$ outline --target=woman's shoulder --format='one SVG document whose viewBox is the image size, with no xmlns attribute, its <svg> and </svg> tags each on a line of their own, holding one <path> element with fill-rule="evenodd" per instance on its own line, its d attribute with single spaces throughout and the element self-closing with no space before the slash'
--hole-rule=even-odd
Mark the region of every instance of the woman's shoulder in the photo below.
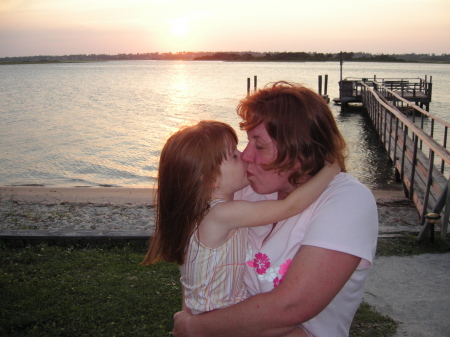
<svg viewBox="0 0 450 337">
<path fill-rule="evenodd" d="M 366 200 L 371 202 L 375 202 L 375 199 L 371 190 L 354 177 L 347 173 L 339 173 L 335 178 L 329 185 L 324 193 L 325 196 L 328 197 L 332 196 L 346 199 L 359 200 Z"/>
</svg>

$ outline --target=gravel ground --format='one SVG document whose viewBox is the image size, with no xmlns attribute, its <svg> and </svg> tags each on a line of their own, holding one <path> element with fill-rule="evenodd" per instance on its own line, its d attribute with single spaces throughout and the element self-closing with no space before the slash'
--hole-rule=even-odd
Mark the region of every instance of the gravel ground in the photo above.
<svg viewBox="0 0 450 337">
<path fill-rule="evenodd" d="M 38 230 L 59 229 L 82 230 L 90 229 L 95 230 L 112 230 L 116 229 L 137 230 L 152 230 L 154 226 L 153 205 L 113 205 L 105 204 L 73 203 L 47 204 L 10 200 L 0 201 L 0 230 Z"/>
</svg>

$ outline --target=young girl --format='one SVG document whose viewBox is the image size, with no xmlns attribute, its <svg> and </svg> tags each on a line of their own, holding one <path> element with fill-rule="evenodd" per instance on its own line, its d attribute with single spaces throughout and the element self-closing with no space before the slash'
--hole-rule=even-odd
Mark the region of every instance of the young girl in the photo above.
<svg viewBox="0 0 450 337">
<path fill-rule="evenodd" d="M 233 200 L 234 193 L 248 185 L 247 172 L 237 147 L 237 135 L 231 126 L 217 121 L 203 121 L 193 126 L 184 128 L 172 135 L 164 146 L 160 157 L 158 177 L 155 232 L 143 264 L 148 265 L 164 260 L 177 263 L 180 267 L 183 290 L 183 309 L 187 308 L 194 314 L 221 308 L 243 300 L 247 297 L 247 291 L 243 282 L 244 266 L 246 259 L 247 227 L 271 224 L 283 220 L 303 211 L 319 197 L 329 183 L 341 169 L 336 165 L 327 165 L 311 179 L 293 192 L 285 200 L 250 202 Z"/>
</svg>

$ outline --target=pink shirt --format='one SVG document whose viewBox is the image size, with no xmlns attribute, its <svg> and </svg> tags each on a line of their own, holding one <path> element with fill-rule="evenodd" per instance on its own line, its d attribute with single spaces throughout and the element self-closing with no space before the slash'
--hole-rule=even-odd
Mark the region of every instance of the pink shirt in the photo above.
<svg viewBox="0 0 450 337">
<path fill-rule="evenodd" d="M 376 204 L 372 193 L 354 178 L 345 173 L 340 173 L 330 184 L 322 195 L 304 212 L 286 220 L 279 222 L 263 245 L 263 240 L 268 236 L 273 225 L 249 228 L 249 244 L 247 254 L 247 269 L 245 275 L 245 282 L 251 295 L 269 291 L 280 284 L 289 268 L 289 264 L 301 245 L 309 245 L 338 251 L 361 257 L 361 263 L 344 287 L 327 307 L 319 315 L 301 325 L 316 337 L 341 336 L 347 336 L 354 315 L 361 301 L 364 291 L 364 285 L 375 254 L 378 231 L 378 217 Z M 235 198 L 253 201 L 277 198 L 277 193 L 265 196 L 256 194 L 251 188 L 246 188 Z"/>
</svg>

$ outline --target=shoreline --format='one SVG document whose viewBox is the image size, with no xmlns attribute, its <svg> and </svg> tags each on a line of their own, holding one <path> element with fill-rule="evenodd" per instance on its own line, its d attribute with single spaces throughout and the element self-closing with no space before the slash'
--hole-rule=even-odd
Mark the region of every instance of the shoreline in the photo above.
<svg viewBox="0 0 450 337">
<path fill-rule="evenodd" d="M 96 230 L 112 230 L 145 231 L 154 229 L 154 188 L 93 187 L 53 187 L 31 186 L 0 186 L 0 231 L 11 230 L 69 230 L 73 231 Z M 405 197 L 403 190 L 371 190 L 377 203 L 379 219 L 379 237 L 389 237 L 398 235 L 403 232 L 419 232 L 421 227 L 419 214 L 413 202 Z"/>
<path fill-rule="evenodd" d="M 154 203 L 155 195 L 155 189 L 151 187 L 147 188 L 111 187 L 62 187 L 40 186 L 0 186 L 0 200 L 11 199 L 18 201 L 47 204 L 64 203 L 88 203 L 111 204 L 117 205 L 121 204 L 138 205 L 149 205 Z M 403 190 L 376 190 L 370 189 L 377 201 L 394 200 L 406 199 Z"/>
<path fill-rule="evenodd" d="M 76 203 L 108 204 L 115 205 L 153 205 L 154 201 L 154 188 L 133 188 L 111 187 L 57 187 L 35 186 L 0 186 L 0 200 L 2 201 L 11 199 L 17 201 L 32 203 L 47 204 Z"/>
</svg>

